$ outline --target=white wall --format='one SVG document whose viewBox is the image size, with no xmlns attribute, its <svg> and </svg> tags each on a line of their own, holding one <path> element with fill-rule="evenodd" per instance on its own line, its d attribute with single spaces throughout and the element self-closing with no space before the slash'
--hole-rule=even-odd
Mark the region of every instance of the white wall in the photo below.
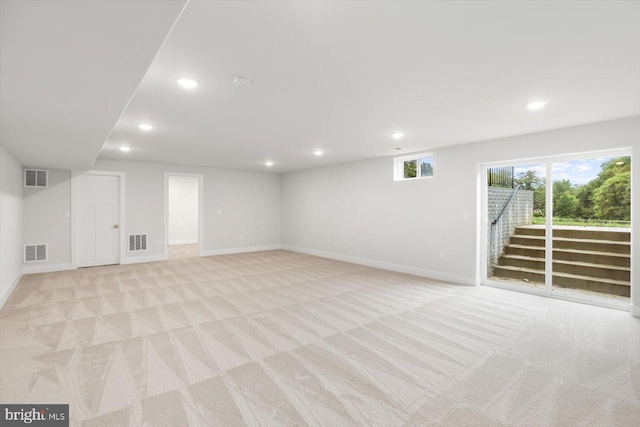
<svg viewBox="0 0 640 427">
<path fill-rule="evenodd" d="M 148 251 L 125 253 L 125 262 L 145 261 L 164 258 L 164 171 L 204 174 L 204 254 L 212 254 L 266 248 L 279 247 L 281 242 L 280 223 L 280 174 L 204 168 L 99 159 L 91 169 L 125 172 L 125 224 L 124 234 L 149 234 Z M 38 264 L 37 269 L 29 265 L 27 272 L 44 271 L 48 268 L 52 269 L 69 268 L 71 264 L 71 241 L 70 219 L 65 217 L 65 212 L 71 210 L 71 194 L 70 171 L 50 170 L 50 187 L 46 189 L 31 189 L 25 191 L 24 240 L 49 244 L 49 261 Z"/>
<path fill-rule="evenodd" d="M 232 170 L 98 159 L 92 169 L 126 172 L 126 234 L 138 234 L 145 233 L 149 235 L 148 251 L 130 253 L 127 257 L 162 257 L 164 253 L 164 213 L 164 172 L 175 172 L 203 174 L 204 210 L 203 226 L 204 230 L 204 254 L 212 254 L 253 248 L 272 247 L 281 245 L 280 218 L 280 175 L 273 173 Z"/>
<path fill-rule="evenodd" d="M 283 174 L 282 183 L 282 206 L 283 246 L 388 267 L 469 284 L 477 282 L 477 239 L 479 223 L 478 214 L 478 165 L 482 163 L 628 147 L 633 147 L 633 220 L 637 230 L 640 223 L 638 204 L 640 197 L 640 117 L 625 119 L 547 132 L 433 150 L 435 175 L 432 179 L 393 182 L 393 157 L 381 158 Z M 639 232 L 633 232 L 634 248 L 633 305 L 640 308 L 640 268 L 637 261 L 637 253 L 640 247 Z M 444 252 L 445 258 L 440 260 L 439 253 Z"/>
<path fill-rule="evenodd" d="M 4 303 L 9 295 L 22 276 L 23 249 L 22 241 L 23 188 L 23 168 L 5 149 L 0 146 L 0 308 Z"/>
<path fill-rule="evenodd" d="M 71 226 L 70 219 L 70 171 L 64 170 L 48 169 L 48 188 L 24 188 L 24 223 L 23 238 L 24 244 L 41 244 L 46 243 L 48 247 L 47 261 L 24 264 L 28 268 L 38 268 L 42 265 L 56 265 L 58 269 L 70 269 L 70 256 L 71 252 L 70 239 Z"/>
<path fill-rule="evenodd" d="M 197 177 L 177 176 L 171 176 L 168 178 L 169 186 L 169 204 L 168 208 L 169 218 L 168 229 L 170 245 L 194 243 L 198 242 L 198 201 L 199 193 Z"/>
</svg>

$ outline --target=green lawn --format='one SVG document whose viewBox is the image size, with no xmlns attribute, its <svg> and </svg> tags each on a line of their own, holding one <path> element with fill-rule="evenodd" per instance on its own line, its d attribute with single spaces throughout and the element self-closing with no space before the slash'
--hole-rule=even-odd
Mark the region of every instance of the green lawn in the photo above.
<svg viewBox="0 0 640 427">
<path fill-rule="evenodd" d="M 631 224 L 629 221 L 603 220 L 586 219 L 576 218 L 567 218 L 553 217 L 553 225 L 581 226 L 600 227 L 609 227 L 630 228 Z M 533 217 L 533 224 L 545 224 L 545 217 Z"/>
</svg>

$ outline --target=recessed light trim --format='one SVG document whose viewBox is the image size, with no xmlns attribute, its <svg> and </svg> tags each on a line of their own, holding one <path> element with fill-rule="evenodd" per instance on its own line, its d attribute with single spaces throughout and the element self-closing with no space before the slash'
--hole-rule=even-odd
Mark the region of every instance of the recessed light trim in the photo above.
<svg viewBox="0 0 640 427">
<path fill-rule="evenodd" d="M 526 104 L 526 108 L 530 110 L 531 111 L 537 111 L 542 109 L 543 108 L 547 105 L 549 101 L 546 99 L 536 99 L 538 100 L 533 100 L 529 102 Z"/>
<path fill-rule="evenodd" d="M 397 140 L 401 139 L 405 136 L 403 132 L 396 131 L 398 132 L 393 132 L 391 135 L 392 138 Z"/>
<path fill-rule="evenodd" d="M 403 151 L 406 149 L 402 147 L 397 147 L 392 150 L 397 151 Z"/>
<path fill-rule="evenodd" d="M 316 156 L 321 156 L 323 155 L 323 151 L 321 150 L 316 150 L 312 153 Z"/>
<path fill-rule="evenodd" d="M 124 152 L 128 152 L 132 149 L 131 148 L 126 146 L 122 146 L 121 145 L 120 150 Z"/>
<path fill-rule="evenodd" d="M 177 79 L 176 77 L 176 82 L 182 87 L 186 89 L 193 89 L 199 86 L 199 81 L 190 77 L 178 77 Z"/>
<path fill-rule="evenodd" d="M 153 126 L 150 124 L 146 123 L 142 123 L 138 126 L 141 130 L 145 131 L 149 131 L 153 129 Z"/>
<path fill-rule="evenodd" d="M 233 76 L 233 80 L 234 84 L 236 84 L 242 87 L 246 87 L 252 84 L 252 79 L 250 76 L 238 74 Z"/>
<path fill-rule="evenodd" d="M 273 166 L 274 163 L 271 161 L 267 161 L 266 160 L 265 165 L 269 167 Z"/>
</svg>

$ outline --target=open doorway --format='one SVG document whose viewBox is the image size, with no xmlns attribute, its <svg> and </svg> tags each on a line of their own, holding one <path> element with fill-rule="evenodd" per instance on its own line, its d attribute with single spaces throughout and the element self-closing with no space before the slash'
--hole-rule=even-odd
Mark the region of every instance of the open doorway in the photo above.
<svg viewBox="0 0 640 427">
<path fill-rule="evenodd" d="M 200 256 L 202 249 L 202 174 L 166 173 L 165 178 L 166 189 L 165 200 L 165 211 L 166 215 L 165 228 L 165 255 L 170 259 L 182 259 Z"/>
<path fill-rule="evenodd" d="M 531 161 L 487 165 L 482 169 L 486 180 L 483 187 L 484 248 L 484 284 L 601 305 L 628 309 L 630 301 L 631 257 L 631 157 L 629 151 L 616 151 L 607 153 L 581 154 Z"/>
</svg>

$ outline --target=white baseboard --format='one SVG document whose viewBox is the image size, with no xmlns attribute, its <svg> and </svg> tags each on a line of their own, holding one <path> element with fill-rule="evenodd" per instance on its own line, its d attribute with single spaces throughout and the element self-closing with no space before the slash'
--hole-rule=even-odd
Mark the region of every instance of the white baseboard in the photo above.
<svg viewBox="0 0 640 427">
<path fill-rule="evenodd" d="M 23 276 L 23 273 L 18 273 L 7 289 L 4 294 L 0 295 L 0 310 L 9 298 L 12 293 Z"/>
<path fill-rule="evenodd" d="M 197 239 L 178 240 L 173 240 L 168 242 L 169 246 L 177 245 L 194 244 L 198 243 L 198 239 L 196 238 Z"/>
<path fill-rule="evenodd" d="M 65 271 L 74 269 L 71 263 L 62 263 L 58 264 L 53 264 L 31 265 L 23 265 L 23 274 L 47 273 L 54 272 Z"/>
<path fill-rule="evenodd" d="M 640 318 L 640 306 L 631 304 L 631 314 L 632 316 Z"/>
<path fill-rule="evenodd" d="M 155 255 L 135 257 L 126 257 L 121 260 L 121 265 L 125 265 L 143 263 L 155 262 L 162 261 L 166 261 L 168 258 L 161 254 L 162 255 Z"/>
<path fill-rule="evenodd" d="M 247 247 L 235 248 L 215 250 L 206 250 L 201 253 L 201 256 L 210 256 L 232 254 L 243 253 L 274 250 L 282 249 L 282 245 L 278 244 L 274 245 L 270 245 Z"/>
<path fill-rule="evenodd" d="M 429 278 L 441 281 L 467 285 L 476 286 L 476 277 L 468 277 L 447 273 L 430 270 L 414 267 L 355 257 L 339 254 L 320 251 L 286 245 L 282 245 L 283 249 L 301 253 L 362 265 L 377 268 Z"/>
</svg>

